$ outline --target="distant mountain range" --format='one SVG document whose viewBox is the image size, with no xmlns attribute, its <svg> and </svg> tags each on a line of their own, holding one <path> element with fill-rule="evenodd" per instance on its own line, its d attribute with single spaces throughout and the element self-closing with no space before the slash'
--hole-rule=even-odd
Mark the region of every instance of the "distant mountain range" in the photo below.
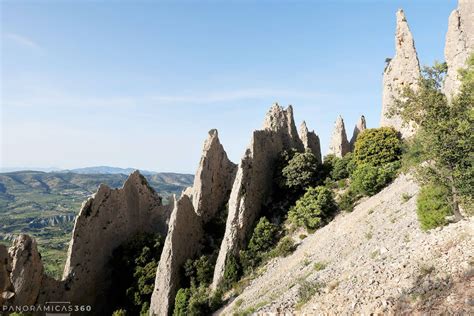
<svg viewBox="0 0 474 316">
<path fill-rule="evenodd" d="M 134 170 L 139 170 L 141 174 L 146 175 L 154 175 L 159 174 L 159 172 L 146 170 L 142 170 L 137 168 L 125 168 L 106 166 L 93 166 L 91 167 L 78 168 L 70 169 L 62 169 L 53 167 L 45 168 L 37 167 L 39 168 L 16 167 L 18 168 L 0 168 L 0 173 L 6 173 L 22 171 L 29 171 L 52 172 L 67 172 L 81 174 L 122 174 L 127 175 L 131 174 Z M 165 173 L 168 174 L 175 174 L 173 173 Z"/>
</svg>

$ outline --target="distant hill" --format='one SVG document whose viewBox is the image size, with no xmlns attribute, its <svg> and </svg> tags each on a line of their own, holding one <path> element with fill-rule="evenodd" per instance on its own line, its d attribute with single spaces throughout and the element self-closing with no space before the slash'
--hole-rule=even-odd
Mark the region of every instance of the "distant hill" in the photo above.
<svg viewBox="0 0 474 316">
<path fill-rule="evenodd" d="M 44 172 L 38 171 L 21 171 L 0 173 L 0 241 L 7 242 L 15 235 L 21 233 L 26 233 L 35 237 L 49 266 L 54 267 L 59 266 L 51 263 L 64 259 L 75 216 L 79 211 L 82 203 L 97 190 L 98 186 L 103 183 L 113 188 L 121 187 L 127 178 L 129 173 L 135 170 L 130 168 L 126 169 L 106 167 L 93 167 L 89 168 L 77 169 L 82 173 L 69 171 Z M 175 194 L 179 195 L 187 187 L 193 184 L 194 176 L 188 174 L 143 172 L 149 183 L 166 201 L 170 195 Z M 60 271 L 50 271 L 54 274 Z"/>
<path fill-rule="evenodd" d="M 80 174 L 122 174 L 129 175 L 129 174 L 138 169 L 132 168 L 122 168 L 106 166 L 95 166 L 93 167 L 89 167 L 72 169 L 68 170 L 62 170 L 62 172 L 70 172 Z M 140 170 L 140 172 L 144 175 L 148 175 L 157 174 L 158 172 L 144 170 Z"/>
</svg>

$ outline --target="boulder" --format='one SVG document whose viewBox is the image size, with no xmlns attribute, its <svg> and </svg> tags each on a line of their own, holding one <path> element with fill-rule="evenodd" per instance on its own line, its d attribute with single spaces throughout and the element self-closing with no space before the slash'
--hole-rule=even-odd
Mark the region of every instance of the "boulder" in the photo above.
<svg viewBox="0 0 474 316">
<path fill-rule="evenodd" d="M 355 143 L 357 139 L 357 137 L 362 131 L 366 129 L 366 121 L 364 116 L 362 115 L 359 119 L 357 123 L 354 128 L 352 137 L 350 141 L 350 148 L 352 152 L 354 149 Z"/>
<path fill-rule="evenodd" d="M 262 204 L 264 204 L 271 194 L 275 164 L 280 152 L 294 148 L 302 152 L 304 146 L 297 134 L 293 116 L 293 111 L 290 105 L 286 110 L 275 103 L 265 117 L 262 130 L 254 131 L 251 143 L 240 162 L 230 196 L 228 214 L 224 236 L 219 252 L 214 272 L 212 288 L 216 289 L 223 279 L 226 261 L 229 256 L 237 254 L 243 248 L 255 221 L 260 213 Z"/>
<path fill-rule="evenodd" d="M 459 0 L 458 4 L 458 8 L 451 13 L 448 23 L 448 30 L 446 35 L 445 54 L 445 59 L 448 66 L 448 69 L 443 88 L 445 94 L 450 99 L 459 92 L 461 84 L 459 77 L 458 71 L 466 66 L 466 61 L 470 55 L 474 50 L 474 1 L 470 0 Z"/>
<path fill-rule="evenodd" d="M 395 44 L 396 50 L 394 58 L 389 61 L 385 69 L 383 77 L 383 89 L 382 112 L 380 125 L 393 127 L 400 132 L 402 137 L 410 137 L 415 131 L 413 124 L 403 124 L 402 118 L 397 115 L 392 116 L 388 113 L 393 109 L 395 102 L 401 95 L 402 90 L 406 87 L 416 89 L 416 85 L 420 75 L 420 68 L 413 38 L 411 33 L 403 10 L 398 10 L 396 14 L 396 29 Z"/>
<path fill-rule="evenodd" d="M 170 220 L 168 233 L 157 271 L 154 290 L 152 295 L 150 313 L 157 315 L 167 315 L 171 313 L 176 293 L 180 283 L 180 273 L 183 265 L 187 259 L 192 259 L 200 253 L 203 239 L 205 224 L 225 210 L 225 206 L 228 199 L 237 168 L 237 166 L 229 160 L 225 151 L 219 140 L 217 130 L 211 130 L 207 139 L 204 144 L 203 153 L 196 173 L 193 187 L 186 189 L 173 211 Z"/>
<path fill-rule="evenodd" d="M 158 233 L 165 237 L 167 230 L 167 224 L 171 211 L 162 204 L 162 200 L 148 184 L 146 180 L 137 170 L 136 171 L 129 176 L 121 189 L 111 189 L 105 185 L 101 185 L 96 193 L 84 203 L 76 219 L 69 247 L 63 278 L 67 283 L 65 297 L 74 304 L 91 305 L 96 314 L 101 313 L 106 306 L 110 282 L 110 271 L 108 265 L 114 249 L 141 232 Z M 48 297 L 47 292 L 44 297 Z"/>
<path fill-rule="evenodd" d="M 9 255 L 11 262 L 11 267 L 10 280 L 14 290 L 14 295 L 12 304 L 17 306 L 32 305 L 36 303 L 40 291 L 43 275 L 43 265 L 41 261 L 41 257 L 38 251 L 36 241 L 27 235 L 21 234 L 14 240 L 13 244 L 9 249 Z"/>
<path fill-rule="evenodd" d="M 308 129 L 305 121 L 303 121 L 300 127 L 300 138 L 303 144 L 305 150 L 308 150 L 313 153 L 316 157 L 319 163 L 322 163 L 321 151 L 320 146 L 320 140 L 318 135 L 313 131 L 310 132 Z"/>
<path fill-rule="evenodd" d="M 346 153 L 350 152 L 350 145 L 347 139 L 347 137 L 344 122 L 342 116 L 338 116 L 337 120 L 336 120 L 330 143 L 329 150 L 329 154 L 332 154 L 339 158 L 343 157 Z"/>
</svg>

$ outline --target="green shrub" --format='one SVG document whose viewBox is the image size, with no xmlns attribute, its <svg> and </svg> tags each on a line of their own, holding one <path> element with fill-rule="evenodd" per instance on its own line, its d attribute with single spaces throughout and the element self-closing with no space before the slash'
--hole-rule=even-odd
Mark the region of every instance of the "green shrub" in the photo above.
<svg viewBox="0 0 474 316">
<path fill-rule="evenodd" d="M 209 256 L 202 255 L 198 258 L 194 260 L 188 259 L 185 263 L 184 267 L 185 271 L 185 276 L 190 279 L 191 283 L 195 283 L 197 285 L 207 285 L 211 282 L 213 275 L 214 268 Z"/>
<path fill-rule="evenodd" d="M 126 310 L 122 309 L 118 309 L 120 310 L 115 310 L 112 314 L 112 316 L 126 316 L 127 314 Z M 15 313 L 11 313 L 13 314 L 9 314 L 13 316 L 18 314 Z M 19 313 L 18 315 L 20 315 Z"/>
<path fill-rule="evenodd" d="M 441 186 L 427 185 L 422 188 L 417 199 L 417 211 L 418 219 L 423 230 L 427 230 L 447 224 L 446 217 L 453 214 L 452 207 L 449 202 L 449 194 L 447 190 Z"/>
<path fill-rule="evenodd" d="M 190 296 L 191 296 L 191 292 L 189 288 L 180 288 L 177 293 L 175 297 L 175 303 L 174 307 L 173 316 L 185 316 L 188 314 L 187 309 L 188 304 Z"/>
<path fill-rule="evenodd" d="M 362 164 L 357 167 L 354 172 L 351 178 L 352 181 L 350 189 L 355 193 L 369 196 L 373 195 L 377 193 L 394 179 L 400 166 L 400 162 L 394 162 L 379 166 L 367 164 Z"/>
<path fill-rule="evenodd" d="M 359 134 L 356 142 L 353 156 L 354 160 L 357 165 L 366 164 L 370 164 L 375 166 L 379 166 L 400 160 L 402 153 L 402 143 L 398 132 L 394 129 L 390 127 L 380 127 L 382 128 L 367 129 Z"/>
<path fill-rule="evenodd" d="M 293 240 L 290 236 L 284 236 L 279 242 L 275 248 L 271 251 L 269 256 L 272 257 L 285 257 L 291 254 L 296 249 L 295 244 Z"/>
<path fill-rule="evenodd" d="M 222 286 L 223 290 L 227 290 L 231 288 L 234 283 L 238 281 L 241 275 L 241 268 L 237 259 L 234 255 L 229 255 L 226 260 L 226 262 Z"/>
<path fill-rule="evenodd" d="M 321 290 L 324 286 L 324 284 L 316 282 L 312 282 L 304 280 L 305 281 L 301 281 L 298 291 L 298 301 L 296 307 L 298 309 L 299 309 L 305 304 L 317 293 L 321 291 Z"/>
<path fill-rule="evenodd" d="M 321 186 L 314 188 L 309 188 L 305 194 L 297 201 L 295 206 L 288 212 L 288 220 L 297 227 L 304 227 L 310 230 L 316 229 L 323 225 L 332 215 L 337 208 L 333 198 L 332 192 L 328 188 Z"/>
<path fill-rule="evenodd" d="M 324 270 L 326 267 L 328 265 L 324 262 L 315 262 L 313 268 L 314 266 L 314 270 L 319 271 Z"/>
<path fill-rule="evenodd" d="M 349 153 L 342 158 L 333 157 L 332 160 L 333 167 L 330 173 L 331 178 L 336 181 L 339 180 L 343 179 L 348 178 L 353 171 L 354 167 L 353 158 L 353 154 Z"/>
<path fill-rule="evenodd" d="M 283 185 L 287 188 L 291 190 L 298 191 L 304 191 L 304 189 L 317 183 L 320 177 L 319 174 L 320 169 L 318 166 L 318 161 L 315 155 L 310 152 L 306 152 L 302 153 L 295 153 L 293 157 L 289 160 L 287 165 L 282 169 Z"/>
<path fill-rule="evenodd" d="M 356 201 L 358 196 L 357 195 L 352 189 L 347 189 L 344 193 L 340 195 L 338 203 L 339 209 L 347 212 L 351 212 L 353 210 L 355 201 Z"/>
</svg>

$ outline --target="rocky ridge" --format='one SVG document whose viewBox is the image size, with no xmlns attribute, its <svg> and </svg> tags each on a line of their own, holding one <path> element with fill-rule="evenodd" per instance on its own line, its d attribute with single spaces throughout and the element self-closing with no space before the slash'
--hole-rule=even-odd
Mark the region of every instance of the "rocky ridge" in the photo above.
<svg viewBox="0 0 474 316">
<path fill-rule="evenodd" d="M 329 150 L 329 154 L 332 154 L 340 158 L 349 152 L 350 152 L 350 145 L 348 141 L 344 123 L 342 116 L 338 116 L 337 120 L 336 120 L 331 139 Z"/>
</svg>

